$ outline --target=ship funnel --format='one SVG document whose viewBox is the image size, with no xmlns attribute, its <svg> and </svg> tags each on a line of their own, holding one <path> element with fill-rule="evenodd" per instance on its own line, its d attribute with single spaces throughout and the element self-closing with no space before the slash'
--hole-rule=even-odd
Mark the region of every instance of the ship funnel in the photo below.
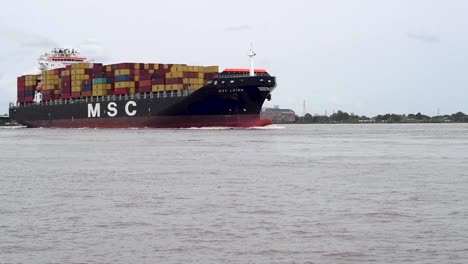
<svg viewBox="0 0 468 264">
<path fill-rule="evenodd" d="M 253 51 L 252 42 L 251 45 L 248 56 L 249 56 L 250 62 L 250 67 L 249 76 L 255 76 L 254 65 L 254 58 L 256 55 L 257 54 Z"/>
</svg>

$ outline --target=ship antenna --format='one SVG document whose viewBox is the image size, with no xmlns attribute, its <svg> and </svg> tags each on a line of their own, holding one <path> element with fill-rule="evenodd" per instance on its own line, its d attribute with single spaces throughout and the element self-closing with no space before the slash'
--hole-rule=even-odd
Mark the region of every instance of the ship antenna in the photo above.
<svg viewBox="0 0 468 264">
<path fill-rule="evenodd" d="M 250 67 L 249 76 L 255 76 L 254 65 L 254 58 L 256 55 L 257 54 L 253 51 L 252 42 L 251 45 L 250 50 L 248 55 L 250 59 Z"/>
</svg>

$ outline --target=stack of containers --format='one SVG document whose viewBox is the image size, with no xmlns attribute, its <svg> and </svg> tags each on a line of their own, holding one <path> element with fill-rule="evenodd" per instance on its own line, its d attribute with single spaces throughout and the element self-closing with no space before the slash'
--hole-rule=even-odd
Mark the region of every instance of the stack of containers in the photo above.
<svg viewBox="0 0 468 264">
<path fill-rule="evenodd" d="M 61 69 L 54 69 L 56 70 L 51 70 L 43 71 L 42 74 L 42 99 L 47 101 L 48 100 L 55 99 L 59 97 L 61 92 L 59 88 L 60 78 L 60 73 Z"/>
<path fill-rule="evenodd" d="M 151 76 L 151 90 L 154 92 L 165 91 L 165 90 L 166 84 L 165 86 L 166 81 L 165 79 L 166 73 L 169 73 L 171 69 L 174 65 L 172 64 L 150 64 L 148 65 L 149 69 L 149 72 Z"/>
<path fill-rule="evenodd" d="M 144 64 L 142 69 L 138 70 L 139 77 L 138 78 L 139 83 L 138 86 L 137 92 L 140 93 L 147 93 L 152 91 L 152 90 L 150 67 L 153 74 L 154 72 L 154 64 Z"/>
<path fill-rule="evenodd" d="M 72 97 L 74 98 L 81 97 L 87 97 L 92 96 L 92 68 L 93 64 L 87 63 L 78 63 L 76 64 L 72 64 L 71 67 Z"/>
<path fill-rule="evenodd" d="M 198 66 L 176 65 L 171 67 L 170 72 L 166 73 L 165 78 L 166 76 L 166 83 L 165 91 L 191 90 L 196 90 L 201 88 L 205 84 L 205 80 L 213 79 L 216 74 L 217 74 L 219 69 L 218 66 L 210 66 L 206 67 Z"/>
<path fill-rule="evenodd" d="M 109 95 L 111 94 L 112 84 L 112 79 L 108 78 L 104 68 L 102 64 L 94 64 L 92 68 L 92 96 L 104 96 Z"/>
<path fill-rule="evenodd" d="M 31 102 L 33 101 L 35 92 L 39 81 L 38 80 L 39 75 L 25 75 L 24 78 L 25 82 L 24 91 L 24 102 Z"/>
<path fill-rule="evenodd" d="M 70 65 L 65 68 L 45 71 L 42 72 L 42 84 L 43 100 L 75 98 L 94 96 L 98 96 L 140 93 L 167 91 L 194 90 L 201 88 L 207 80 L 211 80 L 219 73 L 219 66 L 189 66 L 185 64 L 161 64 L 123 63 L 104 66 L 101 64 L 79 63 Z M 41 88 L 38 86 L 39 80 L 39 75 L 26 75 L 17 78 L 17 88 L 18 102 L 33 102 L 35 90 Z"/>
<path fill-rule="evenodd" d="M 135 71 L 140 69 L 141 64 L 137 63 L 122 63 L 118 64 L 110 65 L 114 71 L 115 80 L 114 87 L 114 95 L 127 94 L 134 94 L 138 86 L 139 75 L 135 75 Z"/>
<path fill-rule="evenodd" d="M 71 81 L 71 66 L 67 66 L 66 68 L 61 70 L 60 79 L 61 98 L 66 99 L 68 99 L 72 97 L 72 93 L 71 86 L 72 82 Z"/>
<path fill-rule="evenodd" d="M 25 102 L 25 98 L 26 80 L 26 76 L 21 76 L 17 78 L 17 102 L 18 102 L 22 103 Z"/>
<path fill-rule="evenodd" d="M 203 68 L 203 74 L 204 82 L 214 79 L 219 73 L 219 66 L 206 66 L 204 67 Z"/>
</svg>

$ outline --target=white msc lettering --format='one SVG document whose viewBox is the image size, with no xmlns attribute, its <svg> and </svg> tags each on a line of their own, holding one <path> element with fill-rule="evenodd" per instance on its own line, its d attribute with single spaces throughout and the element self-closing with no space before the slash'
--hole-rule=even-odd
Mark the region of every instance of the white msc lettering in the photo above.
<svg viewBox="0 0 468 264">
<path fill-rule="evenodd" d="M 135 115 L 137 111 L 135 110 L 134 110 L 130 112 L 129 110 L 129 106 L 132 105 L 134 108 L 136 105 L 137 104 L 133 101 L 130 101 L 126 103 L 125 107 L 125 111 L 128 116 L 133 116 Z"/>
<path fill-rule="evenodd" d="M 100 117 L 100 103 L 97 103 L 94 107 L 94 109 L 92 104 L 88 104 L 88 118 L 91 117 Z"/>
<path fill-rule="evenodd" d="M 117 108 L 117 104 L 114 102 L 110 102 L 107 107 L 108 108 L 108 112 L 107 113 L 109 117 L 114 117 L 116 116 L 118 112 L 116 106 Z"/>
</svg>

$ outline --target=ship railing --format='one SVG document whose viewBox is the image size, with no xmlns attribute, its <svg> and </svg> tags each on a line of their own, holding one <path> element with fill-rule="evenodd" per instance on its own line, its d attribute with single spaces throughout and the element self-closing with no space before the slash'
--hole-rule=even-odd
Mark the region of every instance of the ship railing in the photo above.
<svg viewBox="0 0 468 264">
<path fill-rule="evenodd" d="M 193 90 L 186 90 L 182 91 L 163 91 L 144 93 L 131 94 L 119 95 L 95 96 L 80 98 L 59 99 L 55 99 L 42 101 L 38 103 L 31 102 L 27 102 L 23 103 L 17 102 L 16 103 L 10 102 L 9 108 L 13 108 L 28 107 L 40 105 L 58 105 L 67 104 L 82 103 L 105 102 L 115 101 L 130 100 L 137 100 L 151 98 L 156 98 L 179 97 L 184 97 L 188 96 L 194 92 Z"/>
<path fill-rule="evenodd" d="M 215 76 L 215 80 L 217 78 L 231 78 L 248 77 L 256 77 L 261 76 L 266 77 L 270 77 L 270 75 L 268 74 L 260 73 L 255 73 L 255 76 L 250 76 L 249 73 L 242 73 L 238 74 L 222 74 Z"/>
</svg>

